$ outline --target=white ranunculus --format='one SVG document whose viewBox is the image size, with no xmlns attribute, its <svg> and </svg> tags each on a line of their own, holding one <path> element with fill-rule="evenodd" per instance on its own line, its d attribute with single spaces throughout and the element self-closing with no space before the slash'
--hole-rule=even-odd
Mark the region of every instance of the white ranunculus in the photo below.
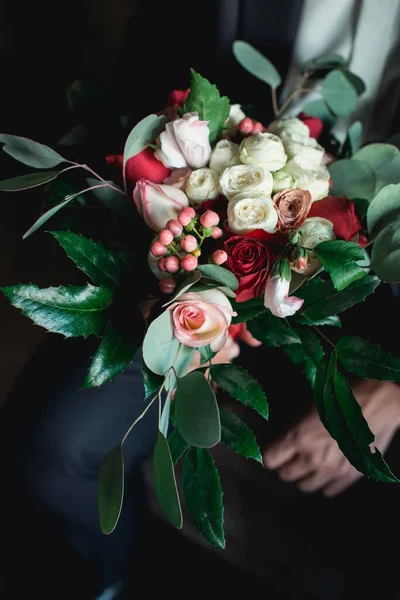
<svg viewBox="0 0 400 600">
<path fill-rule="evenodd" d="M 234 104 L 230 106 L 230 111 L 229 116 L 226 122 L 227 130 L 229 136 L 234 137 L 237 132 L 237 128 L 239 124 L 246 116 L 242 109 L 240 104 Z"/>
<path fill-rule="evenodd" d="M 203 168 L 192 171 L 187 181 L 185 191 L 192 205 L 199 205 L 205 200 L 217 198 L 219 194 L 218 184 L 219 186 L 219 177 L 218 173 L 208 168 Z"/>
<path fill-rule="evenodd" d="M 278 219 L 278 215 L 273 201 L 270 196 L 262 196 L 255 193 L 244 193 L 238 195 L 229 201 L 227 212 L 229 229 L 234 233 L 243 235 L 257 229 L 261 229 L 269 233 L 273 233 L 276 229 Z"/>
<path fill-rule="evenodd" d="M 255 192 L 261 195 L 270 196 L 272 192 L 273 182 L 272 174 L 259 166 L 253 165 L 238 165 L 225 169 L 220 177 L 219 184 L 220 192 L 229 200 L 240 193 L 245 193 Z"/>
<path fill-rule="evenodd" d="M 321 200 L 327 196 L 329 192 L 329 183 L 330 177 L 328 169 L 324 165 L 316 166 L 304 157 L 298 156 L 288 161 L 283 170 L 286 173 L 288 173 L 297 180 L 295 187 L 304 190 L 308 190 L 311 194 L 313 201 Z"/>
<path fill-rule="evenodd" d="M 276 171 L 284 167 L 287 159 L 281 139 L 276 135 L 269 133 L 259 133 L 245 138 L 244 138 L 240 145 L 240 159 L 245 164 L 252 164 L 260 166 L 269 171 Z"/>
<path fill-rule="evenodd" d="M 200 168 L 206 165 L 209 161 L 211 154 L 211 147 L 209 141 L 209 134 L 208 121 L 200 121 L 197 112 L 183 114 L 182 118 L 167 123 L 165 129 L 160 135 L 160 140 L 161 148 L 155 151 L 155 157 L 163 163 L 167 168 L 183 168 L 188 166 L 192 168 Z"/>
<path fill-rule="evenodd" d="M 299 245 L 307 249 L 307 265 L 305 269 L 300 270 L 293 266 L 293 270 L 302 274 L 303 275 L 310 275 L 316 272 L 321 267 L 321 263 L 312 250 L 316 246 L 322 242 L 337 239 L 333 231 L 333 223 L 325 218 L 319 217 L 309 217 L 295 231 L 300 232 L 300 236 Z"/>
<path fill-rule="evenodd" d="M 294 136 L 298 138 L 309 138 L 309 128 L 299 119 L 295 117 L 284 119 L 279 119 L 272 122 L 268 127 L 268 131 L 280 137 L 283 134 Z"/>
<path fill-rule="evenodd" d="M 239 151 L 239 145 L 227 139 L 223 139 L 218 142 L 212 152 L 210 160 L 209 167 L 220 174 L 227 168 L 236 165 L 240 164 Z"/>
<path fill-rule="evenodd" d="M 288 189 L 292 189 L 296 188 L 297 178 L 288 173 L 283 169 L 273 174 L 273 192 L 274 194 Z"/>
<path fill-rule="evenodd" d="M 314 165 L 317 166 L 321 165 L 325 153 L 324 149 L 314 138 L 299 136 L 295 134 L 290 134 L 283 132 L 280 136 L 286 153 L 289 160 L 297 156 L 299 156 L 307 160 Z"/>
</svg>

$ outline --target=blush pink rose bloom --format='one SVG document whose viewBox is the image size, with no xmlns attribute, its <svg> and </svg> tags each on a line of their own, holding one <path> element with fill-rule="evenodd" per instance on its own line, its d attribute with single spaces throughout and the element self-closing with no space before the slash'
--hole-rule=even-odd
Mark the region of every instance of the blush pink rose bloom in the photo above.
<svg viewBox="0 0 400 600">
<path fill-rule="evenodd" d="M 170 185 L 174 187 L 179 189 L 184 190 L 187 182 L 193 170 L 188 167 L 183 167 L 185 168 L 174 169 L 169 176 L 164 179 L 163 184 Z"/>
<path fill-rule="evenodd" d="M 172 317 L 175 337 L 183 344 L 190 347 L 203 347 L 209 344 L 213 352 L 217 352 L 223 348 L 227 340 L 229 326 L 232 318 L 235 314 L 227 297 L 219 290 L 213 289 L 194 293 L 190 292 L 182 295 L 169 307 Z"/>
<path fill-rule="evenodd" d="M 167 222 L 171 219 L 176 219 L 177 215 L 181 212 L 182 208 L 189 206 L 189 202 L 186 195 L 183 191 L 172 186 L 161 184 L 156 184 L 148 180 L 142 178 L 137 182 L 133 193 L 133 197 L 138 211 L 140 215 L 145 221 L 148 226 L 154 231 L 159 231 L 165 228 Z"/>
<path fill-rule="evenodd" d="M 273 277 L 269 276 L 267 280 L 264 297 L 264 304 L 266 308 L 270 310 L 273 315 L 282 318 L 291 316 L 299 310 L 303 304 L 304 300 L 293 296 L 289 296 L 289 291 L 290 281 L 287 280 L 278 276 Z"/>
<path fill-rule="evenodd" d="M 165 167 L 172 168 L 180 168 L 189 167 L 196 169 L 203 167 L 208 164 L 211 154 L 211 148 L 209 140 L 209 134 L 208 121 L 199 121 L 197 112 L 187 113 L 181 118 L 167 123 L 165 129 L 160 135 L 160 141 L 161 147 L 155 151 L 155 156 Z"/>
</svg>

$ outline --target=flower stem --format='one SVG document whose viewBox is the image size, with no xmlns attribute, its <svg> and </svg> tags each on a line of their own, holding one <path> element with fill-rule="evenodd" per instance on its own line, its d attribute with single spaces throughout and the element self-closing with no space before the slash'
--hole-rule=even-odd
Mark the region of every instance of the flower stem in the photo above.
<svg viewBox="0 0 400 600">
<path fill-rule="evenodd" d="M 140 420 L 141 420 L 152 405 L 157 398 L 158 398 L 158 394 L 157 394 L 146 407 L 144 410 L 131 425 L 125 434 L 120 444 L 122 446 L 129 434 L 133 428 L 138 422 Z"/>
<path fill-rule="evenodd" d="M 288 107 L 297 95 L 306 93 L 315 92 L 319 92 L 313 88 L 298 88 L 291 92 L 291 93 L 286 100 L 278 110 L 279 111 L 275 114 L 278 116 L 282 115 L 282 114 Z"/>
<path fill-rule="evenodd" d="M 89 172 L 93 175 L 98 179 L 103 182 L 104 186 L 106 186 L 126 196 L 126 192 L 125 192 L 118 187 L 111 184 L 105 180 L 87 165 L 85 164 L 74 163 L 74 166 L 83 168 Z"/>
<path fill-rule="evenodd" d="M 271 88 L 272 100 L 272 104 L 274 113 L 277 118 L 279 115 L 279 111 L 277 101 L 277 97 L 276 90 L 275 88 Z"/>
</svg>

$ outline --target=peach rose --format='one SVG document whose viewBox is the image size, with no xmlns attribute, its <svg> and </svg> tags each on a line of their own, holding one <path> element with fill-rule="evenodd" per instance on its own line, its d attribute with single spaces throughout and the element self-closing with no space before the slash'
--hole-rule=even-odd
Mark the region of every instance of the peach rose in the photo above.
<svg viewBox="0 0 400 600">
<path fill-rule="evenodd" d="M 310 210 L 312 202 L 311 194 L 307 190 L 295 189 L 289 189 L 278 193 L 273 196 L 273 200 L 278 214 L 278 220 L 277 227 L 282 233 L 286 233 L 292 229 L 296 228 L 304 222 Z"/>
<path fill-rule="evenodd" d="M 190 347 L 203 347 L 209 344 L 214 352 L 218 351 L 225 345 L 231 320 L 235 314 L 227 297 L 220 290 L 212 289 L 195 293 L 191 292 L 182 295 L 168 308 L 172 313 L 172 318 L 175 337 L 183 344 Z"/>
</svg>

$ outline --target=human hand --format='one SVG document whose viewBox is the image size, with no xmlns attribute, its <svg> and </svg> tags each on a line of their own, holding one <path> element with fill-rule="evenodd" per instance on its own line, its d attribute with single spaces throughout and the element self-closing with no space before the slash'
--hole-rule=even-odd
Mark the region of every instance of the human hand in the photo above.
<svg viewBox="0 0 400 600">
<path fill-rule="evenodd" d="M 311 413 L 290 429 L 287 433 L 265 449 L 263 458 L 266 468 L 276 470 L 281 479 L 288 482 L 296 482 L 297 487 L 304 492 L 315 492 L 319 490 L 327 497 L 333 497 L 344 491 L 363 476 L 346 459 L 336 443 L 321 423 L 317 412 L 314 408 Z M 354 385 L 354 393 L 363 410 L 364 415 L 376 437 L 376 445 L 382 453 L 386 450 L 400 425 L 400 387 L 390 382 L 380 382 L 373 380 L 365 380 Z"/>
</svg>

